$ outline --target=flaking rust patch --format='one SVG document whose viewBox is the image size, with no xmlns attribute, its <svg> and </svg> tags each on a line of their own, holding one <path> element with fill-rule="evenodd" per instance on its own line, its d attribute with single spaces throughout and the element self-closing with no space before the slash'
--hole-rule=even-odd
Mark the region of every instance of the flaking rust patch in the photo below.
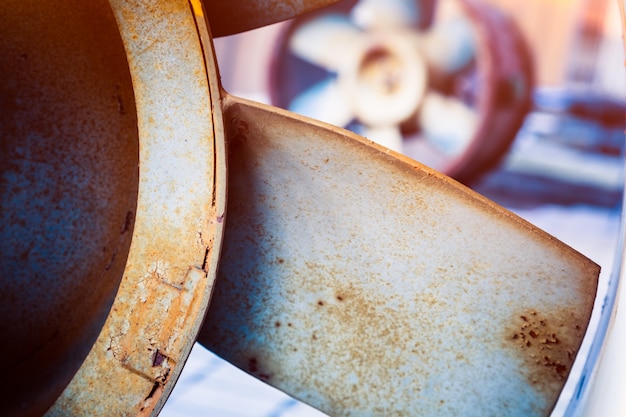
<svg viewBox="0 0 626 417">
<path fill-rule="evenodd" d="M 567 379 L 584 334 L 587 323 L 572 311 L 563 311 L 558 314 L 544 314 L 535 310 L 529 310 L 515 316 L 505 334 L 506 343 L 510 349 L 511 345 L 522 360 L 524 365 L 520 372 L 526 376 L 530 384 L 548 397 L 552 394 L 556 397 Z"/>
</svg>

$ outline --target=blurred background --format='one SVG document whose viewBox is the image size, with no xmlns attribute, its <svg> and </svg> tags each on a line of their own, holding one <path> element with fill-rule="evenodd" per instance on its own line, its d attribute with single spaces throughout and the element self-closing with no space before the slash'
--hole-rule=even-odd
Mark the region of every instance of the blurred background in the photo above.
<svg viewBox="0 0 626 417">
<path fill-rule="evenodd" d="M 347 128 L 443 172 L 539 226 L 600 264 L 602 269 L 598 300 L 605 297 L 613 268 L 619 229 L 623 188 L 626 81 L 622 20 L 618 0 L 497 0 L 469 1 L 351 0 L 296 19 L 233 36 L 215 39 L 217 58 L 224 88 L 230 93 L 280 107 Z M 162 416 L 279 417 L 318 416 L 323 414 L 279 392 L 239 370 L 196 344 L 180 379 L 164 409 Z M 563 415 L 579 375 L 582 360 L 578 360 L 553 416 Z M 600 318 L 596 310 L 580 355 L 583 361 Z"/>
</svg>

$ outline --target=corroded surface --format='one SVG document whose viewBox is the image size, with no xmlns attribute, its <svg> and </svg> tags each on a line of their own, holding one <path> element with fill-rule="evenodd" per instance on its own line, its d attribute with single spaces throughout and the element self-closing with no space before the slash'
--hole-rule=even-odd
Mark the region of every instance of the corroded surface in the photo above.
<svg viewBox="0 0 626 417">
<path fill-rule="evenodd" d="M 510 349 L 512 344 L 525 361 L 522 373 L 527 376 L 528 382 L 542 392 L 560 391 L 567 377 L 576 354 L 577 341 L 583 337 L 585 328 L 580 324 L 585 323 L 585 317 L 577 311 L 561 311 L 550 309 L 550 316 L 544 315 L 539 311 L 531 310 L 521 313 L 518 318 L 511 321 L 511 327 L 504 336 L 509 341 L 503 346 Z"/>
<path fill-rule="evenodd" d="M 210 21 L 211 31 L 214 36 L 221 36 L 234 34 L 286 20 L 336 2 L 339 0 L 233 0 L 227 1 L 203 0 Z"/>
<path fill-rule="evenodd" d="M 200 11 L 184 0 L 144 2 L 114 0 L 111 4 L 126 50 L 136 100 L 140 149 L 140 180 L 134 233 L 124 275 L 110 313 L 96 342 L 79 371 L 49 412 L 49 416 L 82 416 L 155 415 L 159 411 L 176 381 L 193 344 L 208 302 L 217 265 L 224 212 L 224 155 L 219 108 L 214 110 L 219 96 L 211 46 L 206 25 Z"/>
<path fill-rule="evenodd" d="M 206 322 L 199 340 L 215 352 L 250 373 L 334 416 L 381 415 L 548 416 L 567 375 L 591 313 L 599 268 L 589 260 L 528 223 L 447 178 L 408 159 L 394 156 L 345 131 L 302 119 L 286 112 L 228 97 L 225 112 L 229 150 L 229 213 L 219 275 Z"/>
<path fill-rule="evenodd" d="M 105 320 L 122 276 L 131 240 L 136 209 L 138 177 L 138 146 L 137 119 L 131 82 L 124 49 L 115 20 L 107 1 L 79 1 L 47 2 L 18 0 L 1 2 L 0 7 L 0 328 L 3 384 L 0 396 L 0 415 L 41 415 L 62 391 L 87 355 Z"/>
</svg>

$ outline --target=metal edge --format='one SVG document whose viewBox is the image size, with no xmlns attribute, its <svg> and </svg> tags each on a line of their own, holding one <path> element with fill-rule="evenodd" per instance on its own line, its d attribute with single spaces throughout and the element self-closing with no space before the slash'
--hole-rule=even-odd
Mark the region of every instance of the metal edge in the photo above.
<svg viewBox="0 0 626 417">
<path fill-rule="evenodd" d="M 621 400 L 623 401 L 623 396 L 615 395 L 611 397 L 608 393 L 617 388 L 624 387 L 624 381 L 616 386 L 606 385 L 612 376 L 623 379 L 626 377 L 623 351 L 613 352 L 614 347 L 624 339 L 623 333 L 626 329 L 623 314 L 624 310 L 620 308 L 620 298 L 624 300 L 626 296 L 626 285 L 622 282 L 626 271 L 624 260 L 626 256 L 626 249 L 624 245 L 626 237 L 626 194 L 623 194 L 619 238 L 616 250 L 615 262 L 604 298 L 595 307 L 600 310 L 600 319 L 595 333 L 588 335 L 593 338 L 580 375 L 574 389 L 574 393 L 567 406 L 564 416 L 568 417 L 581 416 L 612 415 L 618 411 L 615 404 Z M 612 410 L 612 414 L 599 413 L 597 409 Z"/>
<path fill-rule="evenodd" d="M 626 192 L 622 191 L 622 201 L 619 237 L 618 243 L 615 249 L 615 261 L 604 299 L 596 306 L 600 311 L 599 323 L 595 332 L 587 337 L 592 338 L 590 348 L 574 390 L 574 394 L 570 400 L 564 413 L 564 417 L 575 417 L 607 415 L 623 415 L 626 411 L 626 400 L 624 386 L 626 382 L 626 359 L 623 348 L 626 341 L 626 317 L 623 303 L 626 298 L 626 286 L 623 281 L 626 274 L 626 246 Z M 626 0 L 618 0 L 622 24 L 622 32 L 626 34 Z M 622 153 L 623 161 L 626 167 L 626 153 Z M 626 54 L 626 39 L 623 47 Z M 622 174 L 626 179 L 626 169 Z"/>
<path fill-rule="evenodd" d="M 150 5 L 137 1 L 110 0 L 126 48 L 136 99 L 140 139 L 140 182 L 136 223 L 125 273 L 109 317 L 83 365 L 47 414 L 51 416 L 84 415 L 157 415 L 172 389 L 189 354 L 206 311 L 214 282 L 222 238 L 225 203 L 225 160 L 216 71 L 210 40 L 201 10 L 186 0 L 162 0 Z"/>
<path fill-rule="evenodd" d="M 206 1 L 202 2 L 208 10 L 208 17 L 210 21 L 213 35 L 217 37 L 230 35 L 280 22 L 331 4 L 339 0 L 302 0 L 296 1 L 282 0 L 254 0 Z"/>
</svg>

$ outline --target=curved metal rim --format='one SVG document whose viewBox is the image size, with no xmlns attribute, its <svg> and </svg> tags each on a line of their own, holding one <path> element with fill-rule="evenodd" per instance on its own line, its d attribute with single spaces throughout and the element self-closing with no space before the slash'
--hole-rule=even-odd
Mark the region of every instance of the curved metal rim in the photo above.
<svg viewBox="0 0 626 417">
<path fill-rule="evenodd" d="M 46 415 L 156 415 L 164 404 L 180 373 L 194 343 L 209 302 L 221 245 L 225 210 L 225 157 L 223 128 L 219 103 L 219 87 L 211 40 L 201 4 L 196 0 L 160 0 L 148 7 L 140 2 L 110 0 L 125 47 L 136 97 L 140 147 L 140 180 L 137 212 L 133 238 L 123 279 L 107 321 L 83 365 Z"/>
</svg>

